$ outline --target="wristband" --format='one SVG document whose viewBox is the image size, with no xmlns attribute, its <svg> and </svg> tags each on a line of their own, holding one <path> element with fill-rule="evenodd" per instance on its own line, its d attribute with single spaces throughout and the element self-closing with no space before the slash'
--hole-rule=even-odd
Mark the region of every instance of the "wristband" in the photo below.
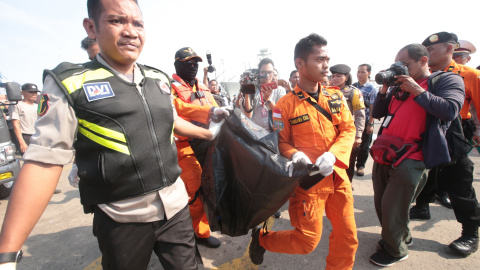
<svg viewBox="0 0 480 270">
<path fill-rule="evenodd" d="M 21 250 L 17 252 L 0 253 L 0 264 L 7 263 L 17 263 L 21 261 L 23 255 L 23 251 Z"/>
<path fill-rule="evenodd" d="M 374 125 L 374 123 L 368 123 L 368 127 L 369 126 L 373 127 Z"/>
</svg>

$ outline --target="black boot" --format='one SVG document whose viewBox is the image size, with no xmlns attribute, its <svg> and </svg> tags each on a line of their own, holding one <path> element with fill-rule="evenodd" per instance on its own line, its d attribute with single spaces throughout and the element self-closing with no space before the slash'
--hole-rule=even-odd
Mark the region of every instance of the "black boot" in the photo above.
<svg viewBox="0 0 480 270">
<path fill-rule="evenodd" d="M 429 206 L 428 204 L 425 206 L 421 206 L 418 204 L 417 204 L 410 209 L 409 214 L 410 219 L 418 219 L 427 220 L 431 218 L 431 215 L 429 210 Z"/>
<path fill-rule="evenodd" d="M 446 192 L 442 191 L 435 194 L 435 198 L 439 201 L 440 204 L 447 208 L 451 209 L 453 208 L 451 204 L 451 202 Z"/>
<path fill-rule="evenodd" d="M 452 242 L 449 246 L 449 248 L 455 251 L 464 256 L 467 256 L 477 251 L 479 243 L 478 226 L 474 225 L 462 224 L 462 236 L 456 240 Z"/>
</svg>

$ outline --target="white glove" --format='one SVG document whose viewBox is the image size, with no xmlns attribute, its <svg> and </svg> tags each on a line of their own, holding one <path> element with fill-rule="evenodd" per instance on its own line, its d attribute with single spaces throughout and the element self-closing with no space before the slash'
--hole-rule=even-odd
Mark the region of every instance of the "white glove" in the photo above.
<svg viewBox="0 0 480 270">
<path fill-rule="evenodd" d="M 218 108 L 214 107 L 214 109 L 213 114 L 215 115 L 219 115 L 224 114 L 225 116 L 229 116 L 229 111 L 226 109 L 229 107 L 225 106 L 224 107 Z"/>
<path fill-rule="evenodd" d="M 309 175 L 312 176 L 319 173 L 324 176 L 327 176 L 333 173 L 334 168 L 334 164 L 336 161 L 336 157 L 330 152 L 326 152 L 319 157 L 318 157 L 315 163 L 315 165 L 319 167 L 319 170 L 317 171 L 310 172 Z"/>
<path fill-rule="evenodd" d="M 0 264 L 0 270 L 16 270 L 16 263 L 14 262 L 9 262 L 11 263 L 6 263 Z"/>
<path fill-rule="evenodd" d="M 307 164 L 312 164 L 312 163 L 308 157 L 303 152 L 299 151 L 292 156 L 292 160 L 287 162 L 286 161 L 285 170 L 289 172 L 289 177 L 292 177 L 293 173 L 293 164 L 298 162 L 303 159 Z"/>
<path fill-rule="evenodd" d="M 213 122 L 215 121 L 210 121 L 209 128 L 212 134 L 212 138 L 211 140 L 215 139 L 219 132 L 220 132 L 221 128 L 225 121 L 223 118 L 219 123 Z"/>
<path fill-rule="evenodd" d="M 299 162 L 302 159 L 304 159 L 307 164 L 312 164 L 312 163 L 308 157 L 308 156 L 304 155 L 306 154 L 300 151 L 296 152 L 292 157 L 292 162 L 295 163 Z"/>
<path fill-rule="evenodd" d="M 76 164 L 73 164 L 72 167 L 71 171 L 68 176 L 68 178 L 70 185 L 76 188 L 78 188 L 79 183 L 80 179 L 78 176 L 78 168 Z"/>
</svg>

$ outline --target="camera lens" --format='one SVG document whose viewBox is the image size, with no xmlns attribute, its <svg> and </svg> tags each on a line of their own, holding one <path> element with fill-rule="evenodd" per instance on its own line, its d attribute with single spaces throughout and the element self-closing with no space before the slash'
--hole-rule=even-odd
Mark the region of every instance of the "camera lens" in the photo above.
<svg viewBox="0 0 480 270">
<path fill-rule="evenodd" d="M 375 75 L 375 79 L 376 83 L 381 85 L 385 83 L 387 79 L 386 74 L 384 73 L 378 73 Z"/>
</svg>

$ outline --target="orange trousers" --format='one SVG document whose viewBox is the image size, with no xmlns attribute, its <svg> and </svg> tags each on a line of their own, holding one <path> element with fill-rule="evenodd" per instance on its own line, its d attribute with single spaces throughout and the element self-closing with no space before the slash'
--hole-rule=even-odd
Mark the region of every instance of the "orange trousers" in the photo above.
<svg viewBox="0 0 480 270">
<path fill-rule="evenodd" d="M 183 141 L 181 142 L 177 142 L 178 162 L 182 172 L 180 176 L 185 185 L 190 201 L 195 198 L 195 194 L 201 185 L 201 179 L 202 169 L 187 141 Z M 189 208 L 195 233 L 200 238 L 206 238 L 210 237 L 210 227 L 200 197 L 198 197 L 193 204 L 189 204 Z"/>
<path fill-rule="evenodd" d="M 291 224 L 295 229 L 287 231 L 269 231 L 267 235 L 262 231 L 259 238 L 261 246 L 272 252 L 294 254 L 307 254 L 314 251 L 319 242 L 322 234 L 323 222 L 323 213 L 325 212 L 332 225 L 332 231 L 329 238 L 329 253 L 326 259 L 327 264 L 326 269 L 352 269 L 358 244 L 357 233 L 354 215 L 353 202 L 353 197 L 350 183 L 337 176 L 333 193 L 309 193 L 298 186 L 289 201 L 289 212 Z M 332 175 L 322 181 L 333 181 Z"/>
</svg>

